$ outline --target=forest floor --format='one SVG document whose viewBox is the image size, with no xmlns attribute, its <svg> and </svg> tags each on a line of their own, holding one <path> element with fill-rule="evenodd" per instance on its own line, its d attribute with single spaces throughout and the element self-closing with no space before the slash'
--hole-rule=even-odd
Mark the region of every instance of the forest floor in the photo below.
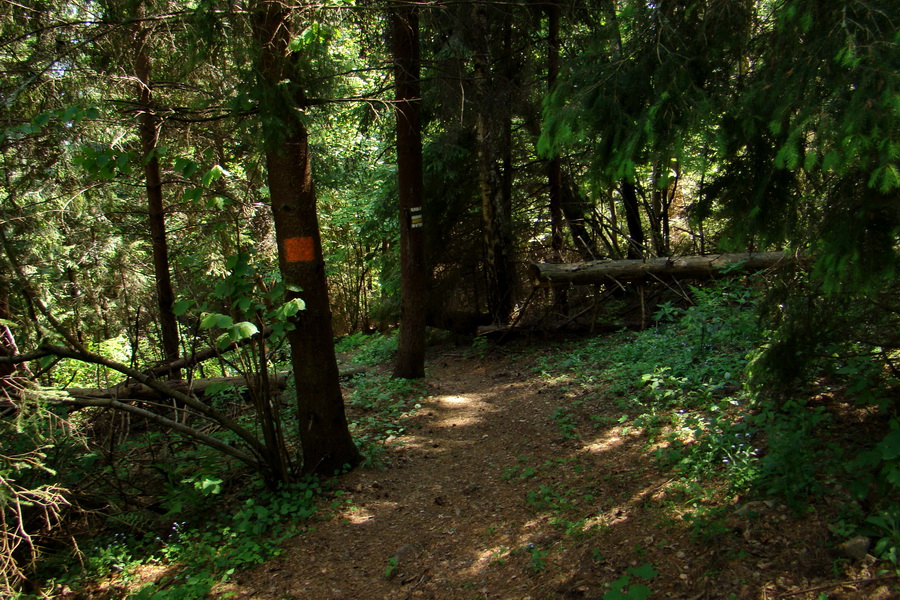
<svg viewBox="0 0 900 600">
<path fill-rule="evenodd" d="M 727 518 L 699 530 L 683 519 L 684 491 L 672 490 L 673 476 L 654 460 L 654 447 L 640 430 L 617 423 L 618 410 L 599 393 L 590 403 L 591 422 L 558 408 L 586 402 L 563 378 L 543 377 L 535 367 L 540 354 L 554 351 L 518 348 L 514 345 L 479 353 L 457 348 L 433 351 L 428 362 L 427 397 L 405 423 L 404 432 L 386 443 L 383 468 L 360 468 L 340 478 L 330 493 L 342 507 L 310 522 L 308 530 L 287 542 L 281 555 L 216 587 L 215 597 L 245 599 L 466 599 L 645 598 L 649 588 L 653 598 L 772 600 L 899 598 L 894 580 L 878 579 L 870 561 L 846 559 L 834 547 L 822 509 L 796 514 L 778 503 L 737 499 L 728 507 Z"/>
</svg>

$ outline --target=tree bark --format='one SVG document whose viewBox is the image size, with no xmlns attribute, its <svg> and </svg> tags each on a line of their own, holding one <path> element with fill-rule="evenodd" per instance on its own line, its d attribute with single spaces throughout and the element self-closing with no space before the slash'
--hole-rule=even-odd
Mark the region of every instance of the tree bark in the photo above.
<svg viewBox="0 0 900 600">
<path fill-rule="evenodd" d="M 420 378 L 425 376 L 425 345 L 428 271 L 426 264 L 424 239 L 422 149 L 420 110 L 421 101 L 419 47 L 418 7 L 408 4 L 394 9 L 392 16 L 394 65 L 396 94 L 398 177 L 400 220 L 401 298 L 401 316 L 397 357 L 393 376 L 404 378 Z"/>
<path fill-rule="evenodd" d="M 108 388 L 69 388 L 65 390 L 70 396 L 80 398 L 110 398 L 140 400 L 159 400 L 164 397 L 156 390 L 140 383 L 124 383 Z M 207 389 L 214 385 L 229 384 L 239 388 L 243 388 L 249 385 L 247 378 L 240 376 L 234 377 L 221 377 L 187 380 L 168 380 L 160 383 L 167 389 L 184 394 L 204 395 Z M 285 389 L 289 373 L 285 372 L 268 376 L 272 388 Z"/>
<path fill-rule="evenodd" d="M 548 184 L 549 188 L 549 205 L 551 228 L 551 247 L 554 258 L 557 262 L 562 262 L 563 236 L 563 190 L 561 160 L 557 155 L 549 160 Z M 559 35 L 559 6 L 556 2 L 552 2 L 547 6 L 548 24 L 548 91 L 552 92 L 558 78 L 560 42 Z"/>
<path fill-rule="evenodd" d="M 281 272 L 288 291 L 286 299 L 300 298 L 306 306 L 295 318 L 295 329 L 288 334 L 291 347 L 291 359 L 297 385 L 297 416 L 303 455 L 302 471 L 329 475 L 357 464 L 361 457 L 350 435 L 346 418 L 333 342 L 333 335 L 324 260 L 316 212 L 316 197 L 312 179 L 307 129 L 296 113 L 306 105 L 288 48 L 290 29 L 288 6 L 275 0 L 260 0 L 253 5 L 253 32 L 260 51 L 257 69 L 261 94 L 260 113 L 263 120 L 268 179 Z"/>
<path fill-rule="evenodd" d="M 495 69 L 491 65 L 491 22 L 483 5 L 477 5 L 475 9 L 478 48 L 474 57 L 474 75 L 477 94 L 476 135 L 478 150 L 478 176 L 481 193 L 487 305 L 493 322 L 497 325 L 508 322 L 513 307 L 511 266 L 510 261 L 510 199 L 508 195 L 511 188 L 510 160 L 501 160 L 502 151 L 509 152 L 509 132 L 511 127 L 509 109 L 510 100 L 508 92 Z M 505 163 L 505 173 L 500 163 Z"/>
<path fill-rule="evenodd" d="M 162 341 L 165 361 L 170 364 L 179 357 L 179 336 L 176 316 L 173 311 L 174 295 L 171 281 L 160 168 L 157 152 L 160 123 L 159 117 L 154 110 L 151 82 L 151 61 L 148 45 L 149 32 L 139 22 L 135 27 L 135 76 L 138 81 L 139 131 L 142 149 L 148 208 L 148 212 Z M 169 373 L 170 378 L 176 379 L 181 375 L 177 369 Z M 137 12 L 142 14 L 142 5 Z"/>
<path fill-rule="evenodd" d="M 627 180 L 623 180 L 620 187 L 624 205 L 628 235 L 627 258 L 632 259 L 637 259 L 643 257 L 644 247 L 644 234 L 641 222 L 636 188 L 634 184 Z"/>
<path fill-rule="evenodd" d="M 604 239 L 602 231 L 589 232 L 586 225 L 585 212 L 585 201 L 580 195 L 577 187 L 570 177 L 563 176 L 562 181 L 562 198 L 561 207 L 576 249 L 584 261 L 597 260 L 601 256 L 595 240 L 595 236 Z"/>
<path fill-rule="evenodd" d="M 547 287 L 574 285 L 600 284 L 612 281 L 635 281 L 649 278 L 674 279 L 707 278 L 714 275 L 722 268 L 743 263 L 739 270 L 744 272 L 771 268 L 793 259 L 782 252 L 764 252 L 760 253 L 741 253 L 647 259 L 648 260 L 630 259 L 565 264 L 533 263 L 529 264 L 529 272 L 534 286 Z"/>
<path fill-rule="evenodd" d="M 554 156 L 549 160 L 548 169 L 549 207 L 551 230 L 551 248 L 554 262 L 562 262 L 564 241 L 563 226 L 564 226 L 562 166 L 560 156 Z M 560 10 L 557 2 L 551 1 L 547 8 L 548 24 L 548 93 L 552 92 L 558 78 L 560 46 L 559 27 Z M 564 288 L 559 288 L 554 291 L 554 307 L 563 314 L 568 314 L 568 290 Z"/>
</svg>

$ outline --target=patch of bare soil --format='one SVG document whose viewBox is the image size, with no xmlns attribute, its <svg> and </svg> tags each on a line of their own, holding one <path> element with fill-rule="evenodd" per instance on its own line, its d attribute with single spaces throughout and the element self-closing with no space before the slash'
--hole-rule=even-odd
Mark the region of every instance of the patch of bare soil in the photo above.
<svg viewBox="0 0 900 600">
<path fill-rule="evenodd" d="M 698 538 L 679 515 L 691 498 L 672 491 L 672 475 L 656 465 L 644 437 L 625 430 L 615 422 L 616 411 L 599 400 L 592 408 L 599 420 L 572 423 L 557 409 L 579 399 L 564 383 L 536 376 L 532 369 L 534 357 L 517 353 L 470 356 L 458 351 L 432 357 L 428 366 L 430 393 L 401 436 L 388 444 L 389 469 L 360 469 L 342 477 L 338 485 L 347 501 L 336 514 L 311 524 L 308 531 L 286 543 L 283 554 L 217 588 L 216 596 L 244 599 L 508 599 L 603 598 L 612 583 L 628 578 L 621 597 L 640 597 L 636 583 L 650 587 L 654 598 L 816 599 L 900 598 L 894 580 L 877 580 L 869 562 L 844 559 L 829 540 L 826 522 L 815 510 L 799 517 L 774 502 L 739 503 L 716 535 Z M 627 569 L 651 565 L 656 575 L 646 580 Z"/>
</svg>

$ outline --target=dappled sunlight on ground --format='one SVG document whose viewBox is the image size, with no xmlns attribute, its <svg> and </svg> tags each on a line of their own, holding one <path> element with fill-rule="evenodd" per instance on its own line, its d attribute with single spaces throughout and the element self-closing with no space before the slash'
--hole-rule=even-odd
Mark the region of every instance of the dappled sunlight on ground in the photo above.
<svg viewBox="0 0 900 600">
<path fill-rule="evenodd" d="M 614 424 L 620 413 L 597 407 L 591 417 L 580 420 L 576 435 L 562 427 L 557 410 L 577 399 L 567 380 L 552 382 L 520 374 L 529 371 L 520 358 L 444 358 L 430 368 L 430 395 L 384 450 L 390 469 L 359 469 L 340 478 L 341 506 L 285 546 L 283 555 L 215 590 L 218 597 L 230 592 L 235 599 L 290 600 L 543 600 L 604 597 L 610 584 L 629 574 L 628 569 L 651 565 L 659 574 L 647 583 L 655 598 L 690 599 L 738 598 L 742 600 L 769 600 L 789 586 L 813 580 L 815 550 L 803 554 L 780 529 L 782 513 L 770 510 L 770 521 L 752 524 L 760 545 L 748 545 L 746 529 L 701 541 L 679 517 L 687 501 L 670 488 L 672 474 L 657 466 L 648 450 L 647 436 Z M 775 570 L 767 556 L 780 551 L 806 563 L 792 572 Z M 594 415 L 607 419 L 605 428 L 592 428 Z"/>
<path fill-rule="evenodd" d="M 582 448 L 583 451 L 598 454 L 611 451 L 620 447 L 624 442 L 624 438 L 620 427 L 616 427 L 610 429 L 602 436 L 586 444 Z"/>
</svg>

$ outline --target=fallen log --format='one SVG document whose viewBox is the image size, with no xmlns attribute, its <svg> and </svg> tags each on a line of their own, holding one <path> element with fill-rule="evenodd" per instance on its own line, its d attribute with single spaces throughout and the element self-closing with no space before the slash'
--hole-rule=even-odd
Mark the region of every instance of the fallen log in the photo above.
<svg viewBox="0 0 900 600">
<path fill-rule="evenodd" d="M 641 259 L 607 260 L 564 264 L 542 263 L 529 263 L 529 273 L 534 286 L 539 287 L 557 287 L 573 285 L 584 285 L 608 283 L 615 281 L 633 281 L 654 277 L 662 279 L 702 279 L 711 277 L 724 267 L 733 267 L 745 272 L 768 269 L 792 260 L 791 256 L 781 252 L 760 252 L 758 253 L 736 253 Z"/>
<path fill-rule="evenodd" d="M 148 370 L 144 372 L 150 376 L 155 378 L 159 378 L 178 370 L 190 367 L 215 357 L 220 356 L 230 351 L 243 346 L 262 337 L 265 338 L 271 335 L 273 329 L 266 327 L 261 331 L 247 338 L 231 343 L 224 348 L 209 347 L 198 351 L 188 356 L 182 357 L 172 362 L 163 364 Z"/>
<path fill-rule="evenodd" d="M 109 388 L 68 388 L 64 391 L 71 397 L 86 399 L 97 399 L 104 398 L 142 400 L 158 400 L 162 396 L 160 392 L 143 383 L 131 382 L 116 385 Z M 205 378 L 189 380 L 160 380 L 156 382 L 169 390 L 188 395 L 203 396 L 210 387 L 222 385 L 231 385 L 238 388 L 244 388 L 248 386 L 247 378 L 241 376 L 225 377 Z M 269 375 L 269 384 L 272 389 L 282 390 L 286 388 L 289 371 L 285 371 Z M 363 366 L 341 368 L 340 375 L 343 378 L 366 372 L 370 368 Z"/>
<path fill-rule="evenodd" d="M 139 400 L 157 400 L 161 397 L 161 393 L 142 383 L 135 382 L 119 384 L 108 388 L 69 388 L 65 390 L 69 396 L 79 398 L 111 398 Z M 247 379 L 243 377 L 218 377 L 188 380 L 183 379 L 162 381 L 157 382 L 170 390 L 186 394 L 201 396 L 212 386 L 227 385 L 243 388 L 248 386 Z M 269 376 L 271 388 L 285 389 L 287 380 L 286 373 L 281 373 Z"/>
</svg>

